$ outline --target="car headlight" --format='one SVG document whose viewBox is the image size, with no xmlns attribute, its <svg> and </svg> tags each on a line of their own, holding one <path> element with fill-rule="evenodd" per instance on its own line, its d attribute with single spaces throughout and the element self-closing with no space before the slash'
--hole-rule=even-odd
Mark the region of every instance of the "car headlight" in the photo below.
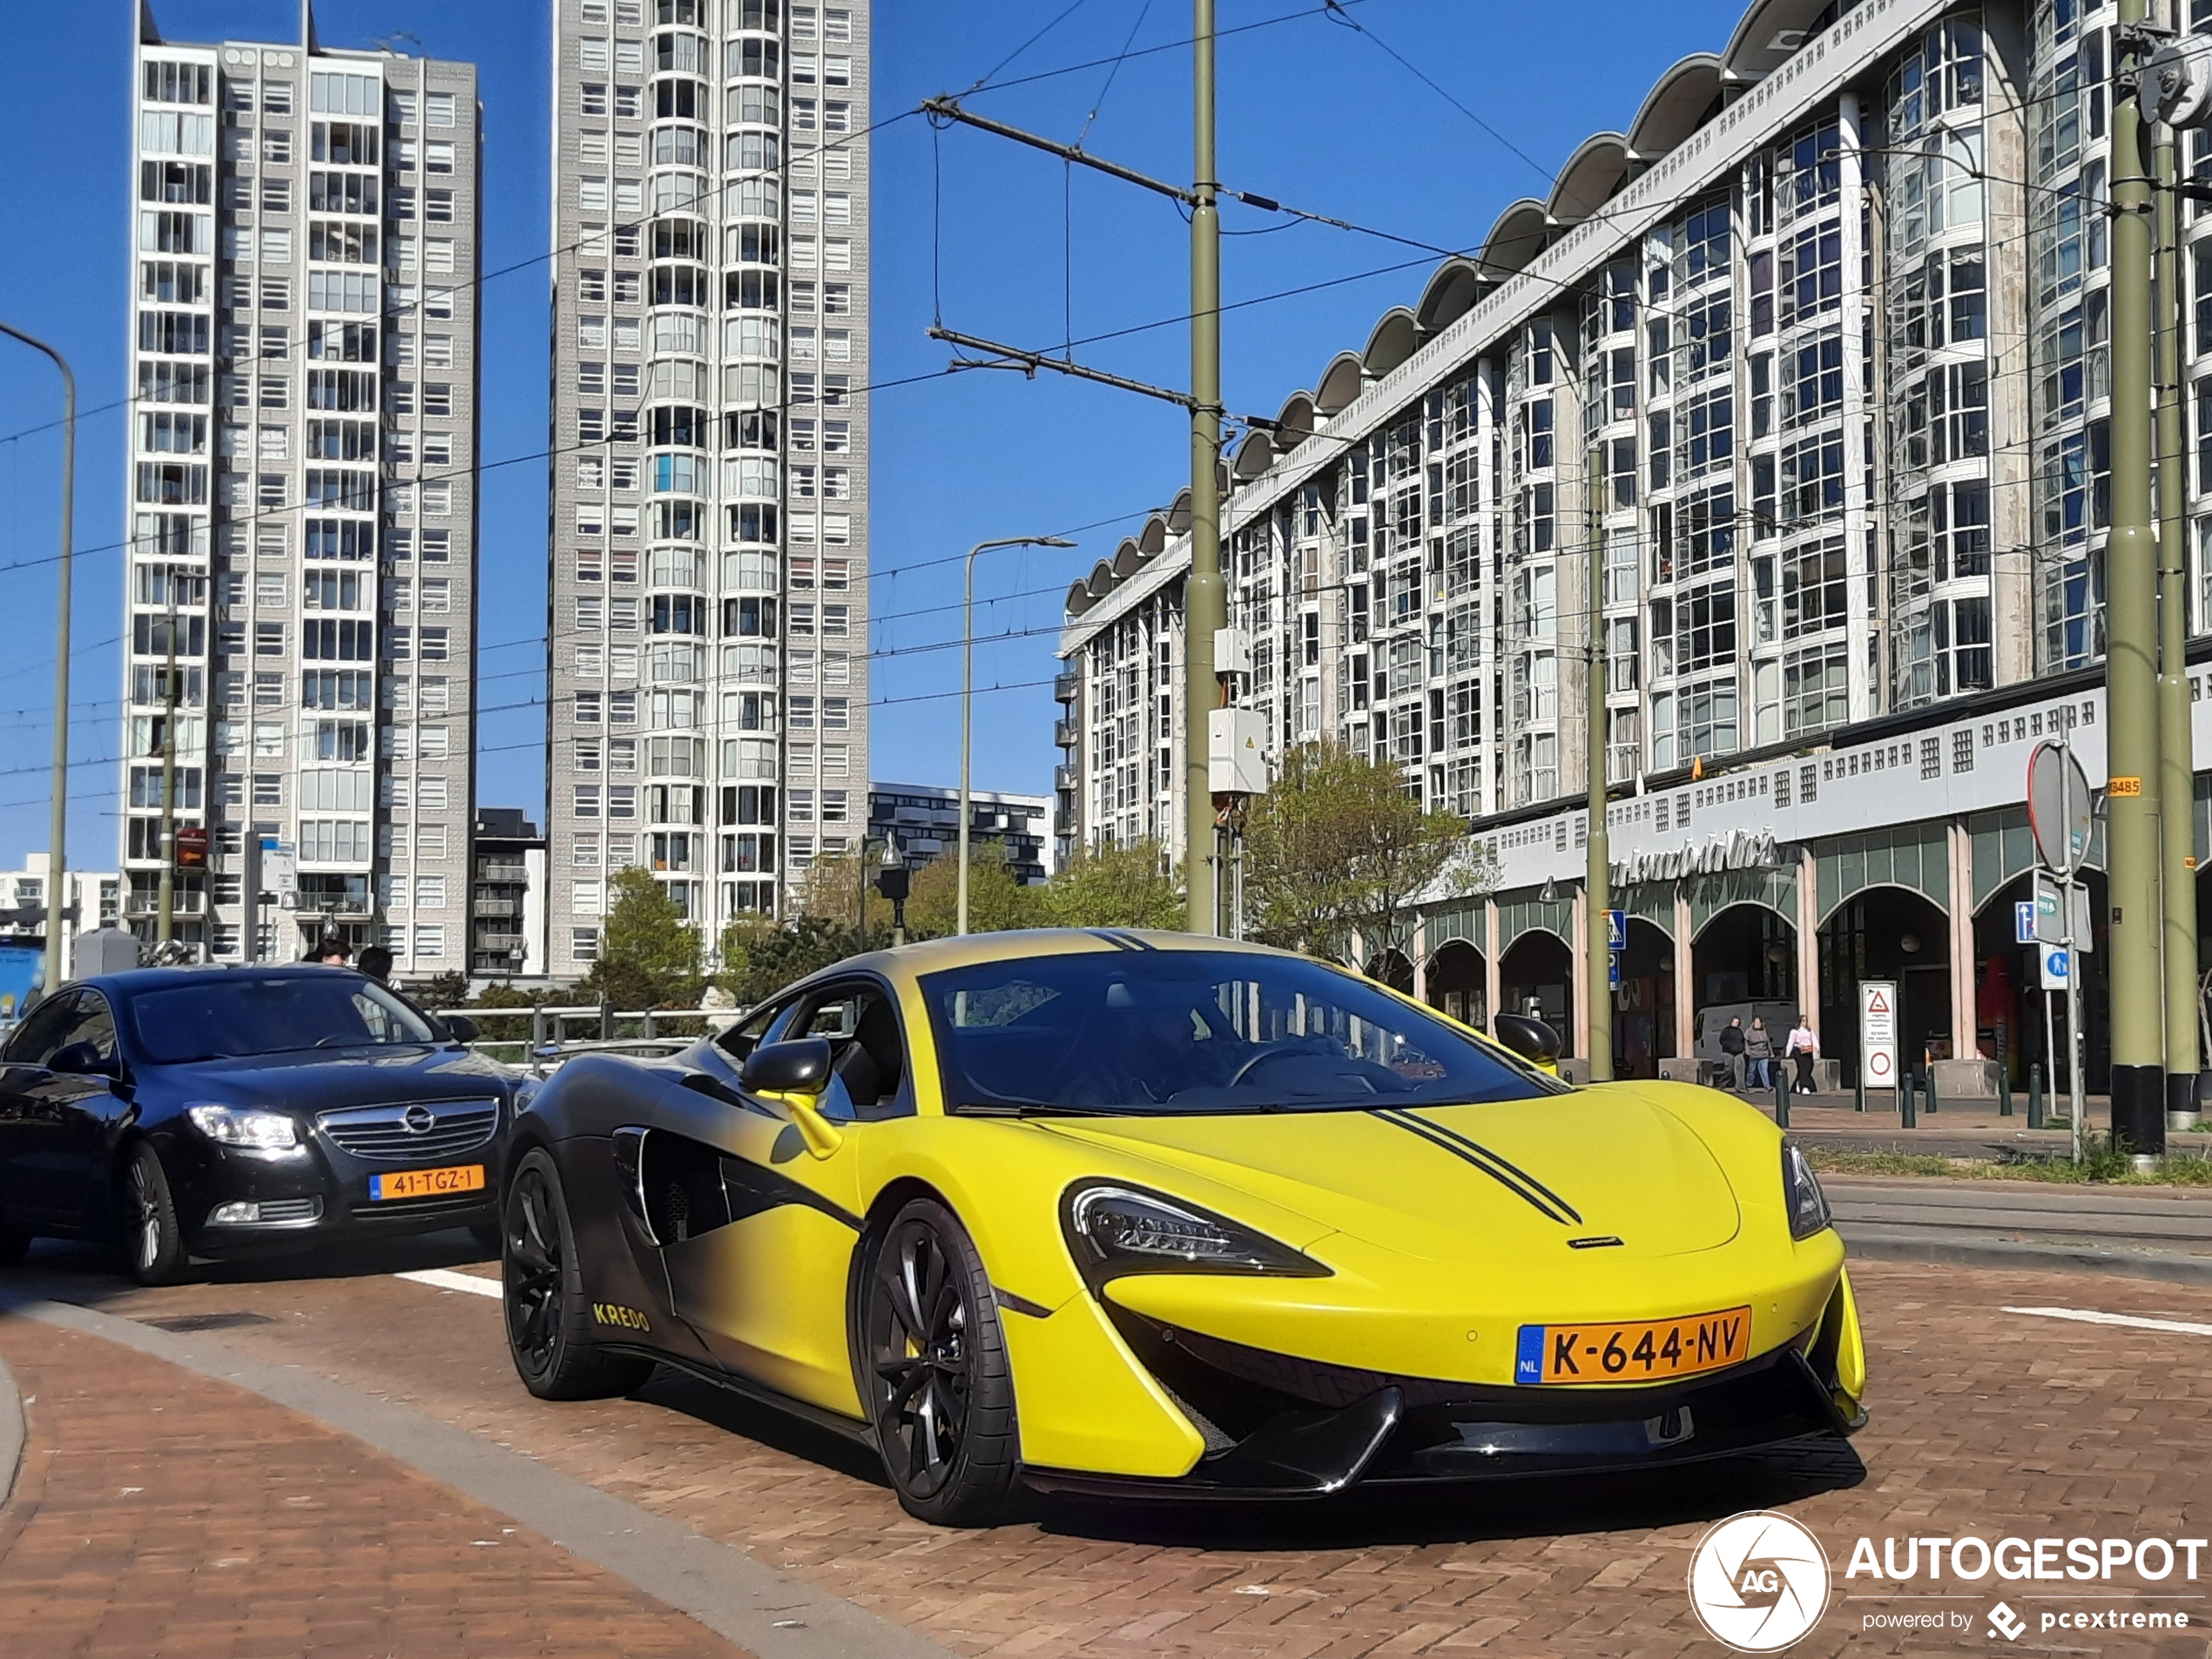
<svg viewBox="0 0 2212 1659">
<path fill-rule="evenodd" d="M 185 1115 L 199 1130 L 219 1144 L 253 1151 L 277 1152 L 294 1150 L 300 1143 L 297 1123 L 288 1115 L 210 1103 L 189 1106 Z"/>
<path fill-rule="evenodd" d="M 1248 1227 L 1195 1205 L 1140 1189 L 1102 1183 L 1071 1188 L 1064 1204 L 1063 1223 L 1079 1265 L 1093 1283 L 1129 1272 L 1240 1273 L 1325 1278 L 1331 1270 L 1302 1253 Z"/>
<path fill-rule="evenodd" d="M 1784 1143 L 1782 1163 L 1784 1193 L 1793 1239 L 1804 1240 L 1831 1225 L 1831 1215 L 1828 1203 L 1807 1160 L 1795 1143 Z"/>
</svg>

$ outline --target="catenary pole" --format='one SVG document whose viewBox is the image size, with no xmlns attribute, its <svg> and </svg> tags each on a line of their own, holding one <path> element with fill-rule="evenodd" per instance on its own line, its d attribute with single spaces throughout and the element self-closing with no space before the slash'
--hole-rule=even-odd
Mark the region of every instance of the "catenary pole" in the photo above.
<svg viewBox="0 0 2212 1659">
<path fill-rule="evenodd" d="M 2182 428 L 2180 333 L 2182 310 L 2178 237 L 2177 133 L 2163 122 L 2154 127 L 2154 170 L 2157 181 L 2155 276 L 2157 376 L 2156 413 L 2160 659 L 2158 711 L 2165 1039 L 2166 1128 L 2183 1127 L 2195 1119 L 2200 1070 L 2191 703 L 2186 657 L 2188 630 L 2186 467 Z"/>
<path fill-rule="evenodd" d="M 67 864 L 65 854 L 73 546 L 73 481 L 78 395 L 73 372 L 64 355 L 46 342 L 2 321 L 0 332 L 44 354 L 54 363 L 62 378 L 64 395 L 54 713 L 50 815 L 46 931 L 42 993 L 50 994 L 63 982 L 62 940 Z"/>
<path fill-rule="evenodd" d="M 1586 955 L 1588 1059 L 1592 1082 L 1613 1081 L 1613 1056 L 1609 872 L 1609 838 L 1607 825 L 1607 679 L 1602 584 L 1603 560 L 1602 445 L 1586 451 L 1585 476 L 1588 643 L 1586 737 L 1588 820 L 1586 839 Z"/>
<path fill-rule="evenodd" d="M 2164 1037 L 2156 671 L 2157 550 L 2153 527 L 2152 471 L 2153 327 L 2151 297 L 2154 209 L 2142 142 L 2142 114 L 2130 73 L 2116 81 L 2112 118 L 2112 529 L 2107 551 L 2110 1092 L 2112 1135 L 2139 1156 L 2162 1152 L 2165 1130 Z M 2115 41 L 2132 65 L 2143 58 L 2148 0 L 2120 0 Z"/>
<path fill-rule="evenodd" d="M 1225 625 L 1225 597 L 1221 570 L 1217 468 L 1221 443 L 1219 224 L 1217 198 L 1214 0 L 1194 0 L 1194 186 L 1190 217 L 1191 353 L 1191 479 L 1190 565 L 1185 585 L 1185 867 L 1189 932 L 1210 935 L 1218 931 L 1217 832 L 1210 782 L 1210 714 L 1221 702 L 1214 664 L 1214 632 Z"/>
</svg>

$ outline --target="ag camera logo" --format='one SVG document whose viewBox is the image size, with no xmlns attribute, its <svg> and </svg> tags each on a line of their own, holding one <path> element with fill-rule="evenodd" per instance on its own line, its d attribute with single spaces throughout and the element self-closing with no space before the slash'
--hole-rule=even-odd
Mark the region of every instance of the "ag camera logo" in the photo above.
<svg viewBox="0 0 2212 1659">
<path fill-rule="evenodd" d="M 1791 1517 L 1777 1512 L 1754 1511 L 1734 1515 L 1710 1527 L 1696 1545 L 1688 1577 L 1690 1605 L 1708 1635 L 1738 1653 L 1780 1653 L 1811 1632 L 1826 1608 L 1831 1594 L 1831 1568 L 1822 1545 L 1808 1529 Z"/>
</svg>

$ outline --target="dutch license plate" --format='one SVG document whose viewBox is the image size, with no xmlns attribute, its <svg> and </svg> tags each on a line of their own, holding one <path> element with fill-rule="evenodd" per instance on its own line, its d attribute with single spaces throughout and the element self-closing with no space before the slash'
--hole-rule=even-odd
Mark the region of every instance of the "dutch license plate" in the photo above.
<svg viewBox="0 0 2212 1659">
<path fill-rule="evenodd" d="M 475 1164 L 379 1174 L 370 1177 L 369 1195 L 372 1201 L 381 1202 L 455 1194 L 482 1190 L 486 1186 L 484 1165 Z"/>
<path fill-rule="evenodd" d="M 1720 1368 L 1741 1361 L 1748 1352 L 1750 1309 L 1745 1306 L 1669 1319 L 1618 1324 L 1531 1325 L 1520 1326 L 1515 1369 L 1516 1384 L 1622 1383 L 1664 1380 Z"/>
</svg>

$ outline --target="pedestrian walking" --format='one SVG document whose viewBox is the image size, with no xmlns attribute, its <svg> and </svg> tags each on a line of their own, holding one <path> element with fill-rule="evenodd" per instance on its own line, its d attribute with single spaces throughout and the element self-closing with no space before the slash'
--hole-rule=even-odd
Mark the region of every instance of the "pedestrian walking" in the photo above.
<svg viewBox="0 0 2212 1659">
<path fill-rule="evenodd" d="M 1818 1041 L 1807 1015 L 1800 1012 L 1785 1043 L 1785 1055 L 1795 1061 L 1796 1075 L 1792 1086 L 1797 1092 L 1811 1092 L 1814 1087 L 1814 1063 L 1818 1055 Z"/>
<path fill-rule="evenodd" d="M 381 945 L 371 945 L 362 949 L 357 964 L 359 971 L 383 984 L 388 984 L 395 960 L 393 953 L 387 948 Z"/>
<path fill-rule="evenodd" d="M 325 935 L 315 948 L 310 960 L 319 964 L 342 968 L 349 965 L 351 955 L 350 947 L 341 936 L 334 934 Z"/>
<path fill-rule="evenodd" d="M 1724 1057 L 1723 1068 L 1727 1076 L 1730 1088 L 1740 1089 L 1743 1086 L 1740 1073 L 1740 1062 L 1746 1050 L 1746 1036 L 1739 1017 L 1732 1019 L 1719 1035 L 1717 1042 Z"/>
<path fill-rule="evenodd" d="M 1764 1089 L 1772 1086 L 1771 1070 L 1775 1055 L 1772 1037 L 1761 1017 L 1755 1016 L 1744 1039 L 1746 1088 Z"/>
</svg>

